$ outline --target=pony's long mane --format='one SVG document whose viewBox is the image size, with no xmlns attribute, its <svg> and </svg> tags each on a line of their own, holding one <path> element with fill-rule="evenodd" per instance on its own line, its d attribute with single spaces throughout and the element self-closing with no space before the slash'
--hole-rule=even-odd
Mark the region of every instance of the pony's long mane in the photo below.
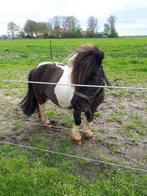
<svg viewBox="0 0 147 196">
<path fill-rule="evenodd" d="M 94 45 L 90 44 L 91 45 L 84 45 L 78 48 L 73 54 L 73 57 L 72 55 L 70 56 L 71 60 L 71 62 L 70 62 L 72 67 L 71 76 L 71 82 L 74 84 L 84 84 L 84 82 L 90 78 L 98 68 L 101 64 L 104 57 L 104 53 L 98 48 Z"/>
</svg>

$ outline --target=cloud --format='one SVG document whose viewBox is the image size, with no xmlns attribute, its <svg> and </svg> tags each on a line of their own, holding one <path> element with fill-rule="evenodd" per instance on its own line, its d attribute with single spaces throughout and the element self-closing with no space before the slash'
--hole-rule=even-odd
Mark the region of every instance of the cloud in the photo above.
<svg viewBox="0 0 147 196">
<path fill-rule="evenodd" d="M 119 33 L 119 35 L 147 35 L 147 26 L 144 24 L 147 24 L 147 18 L 146 20 L 133 22 L 134 23 L 130 22 L 126 23 L 122 24 L 122 23 L 116 26 L 117 30 Z"/>
<path fill-rule="evenodd" d="M 81 22 L 82 25 L 85 26 L 87 20 L 90 15 L 97 17 L 99 21 L 106 21 L 109 15 L 113 14 L 114 15 L 119 18 L 120 13 L 122 13 L 122 16 L 120 18 L 120 22 L 117 23 L 121 23 L 121 19 L 122 20 L 126 21 L 126 25 L 128 20 L 125 14 L 127 12 L 131 14 L 132 9 L 133 10 L 147 8 L 147 1 L 145 0 L 101 0 L 103 1 L 97 0 L 92 0 L 88 1 L 82 0 L 52 0 L 54 1 L 46 0 L 5 0 L 1 2 L 0 11 L 0 34 L 3 33 L 1 32 L 6 33 L 6 29 L 7 25 L 8 22 L 13 21 L 17 24 L 21 26 L 23 26 L 23 25 L 27 19 L 32 19 L 38 21 L 49 21 L 47 20 L 55 15 L 73 15 L 77 17 Z M 130 18 L 130 16 L 127 17 Z"/>
</svg>

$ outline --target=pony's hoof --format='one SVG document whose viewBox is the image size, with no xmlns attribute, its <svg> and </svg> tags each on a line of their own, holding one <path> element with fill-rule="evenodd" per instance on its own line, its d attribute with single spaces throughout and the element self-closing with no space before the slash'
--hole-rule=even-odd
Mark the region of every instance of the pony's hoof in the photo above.
<svg viewBox="0 0 147 196">
<path fill-rule="evenodd" d="M 82 143 L 82 139 L 80 133 L 76 131 L 72 131 L 71 130 L 70 137 L 74 142 L 75 143 L 78 145 L 81 145 Z"/>
<path fill-rule="evenodd" d="M 41 121 L 44 125 L 45 126 L 49 126 L 50 125 L 50 121 L 48 120 L 43 120 Z"/>
<path fill-rule="evenodd" d="M 45 124 L 45 126 L 50 126 L 50 121 L 48 119 Z"/>
<path fill-rule="evenodd" d="M 78 145 L 82 145 L 82 140 L 74 140 L 74 143 Z"/>
<path fill-rule="evenodd" d="M 93 138 L 93 132 L 91 130 L 88 130 L 84 131 L 84 135 L 89 141 L 89 138 Z"/>
<path fill-rule="evenodd" d="M 92 137 L 88 137 L 90 138 L 87 138 L 89 143 L 92 144 L 94 140 L 94 138 Z"/>
<path fill-rule="evenodd" d="M 41 120 L 41 116 L 40 113 L 37 113 L 37 119 L 40 120 Z"/>
</svg>

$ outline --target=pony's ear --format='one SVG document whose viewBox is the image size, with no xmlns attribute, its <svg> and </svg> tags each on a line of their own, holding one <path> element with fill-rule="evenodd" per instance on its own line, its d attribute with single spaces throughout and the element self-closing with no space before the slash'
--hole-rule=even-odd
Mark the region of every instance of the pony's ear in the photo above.
<svg viewBox="0 0 147 196">
<path fill-rule="evenodd" d="M 105 55 L 103 51 L 101 49 L 99 52 L 99 56 L 100 60 L 103 60 L 105 57 Z"/>
<path fill-rule="evenodd" d="M 100 53 L 102 60 L 106 57 L 105 56 L 103 51 L 100 51 L 101 55 Z"/>
<path fill-rule="evenodd" d="M 99 50 L 97 54 L 98 59 L 97 57 L 98 60 L 98 64 L 101 65 L 102 64 L 102 60 L 103 60 L 105 56 L 103 51 Z"/>
</svg>

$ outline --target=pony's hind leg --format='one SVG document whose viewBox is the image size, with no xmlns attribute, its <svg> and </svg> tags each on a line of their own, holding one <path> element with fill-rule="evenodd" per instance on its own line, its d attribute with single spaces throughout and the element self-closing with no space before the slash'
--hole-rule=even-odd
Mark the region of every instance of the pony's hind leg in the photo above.
<svg viewBox="0 0 147 196">
<path fill-rule="evenodd" d="M 38 104 L 37 107 L 37 116 L 38 120 L 41 120 L 41 115 Z"/>
<path fill-rule="evenodd" d="M 49 121 L 47 117 L 45 116 L 44 111 L 45 104 L 42 104 L 42 105 L 38 103 L 38 117 L 44 125 L 49 125 Z"/>
</svg>

